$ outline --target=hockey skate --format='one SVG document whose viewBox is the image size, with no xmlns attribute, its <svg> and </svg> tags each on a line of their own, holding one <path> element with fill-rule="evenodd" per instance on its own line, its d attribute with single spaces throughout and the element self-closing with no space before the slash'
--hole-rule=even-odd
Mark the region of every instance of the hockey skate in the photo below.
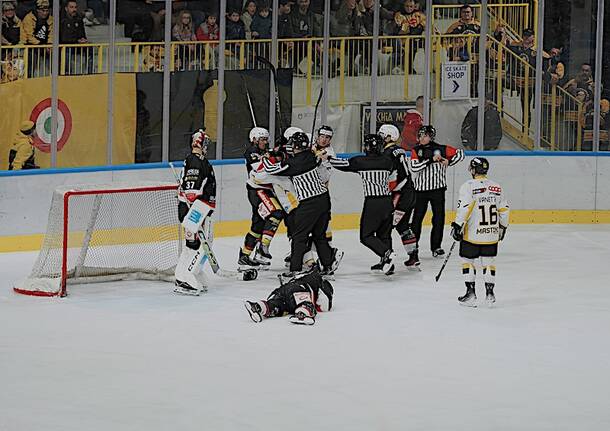
<svg viewBox="0 0 610 431">
<path fill-rule="evenodd" d="M 432 251 L 432 255 L 434 258 L 438 258 L 440 259 L 444 258 L 445 254 L 445 252 L 442 248 L 438 248 Z"/>
<path fill-rule="evenodd" d="M 250 256 L 245 253 L 240 248 L 238 263 L 238 270 L 243 272 L 254 268 L 255 269 L 260 269 L 260 264 L 252 259 Z"/>
<path fill-rule="evenodd" d="M 295 310 L 295 314 L 289 317 L 289 320 L 291 323 L 305 325 L 313 325 L 315 322 L 315 310 L 312 305 L 301 305 Z"/>
<path fill-rule="evenodd" d="M 177 280 L 175 282 L 175 286 L 174 292 L 178 294 L 192 296 L 198 296 L 202 293 L 207 292 L 207 287 L 202 285 L 200 289 L 194 287 L 187 283 Z"/>
<path fill-rule="evenodd" d="M 476 299 L 477 300 L 475 291 L 474 282 L 466 282 L 467 288 L 466 293 L 462 296 L 458 297 L 458 300 L 461 305 L 472 307 L 477 307 Z"/>
<path fill-rule="evenodd" d="M 318 265 L 321 269 L 320 273 L 323 279 L 331 281 L 334 281 L 335 279 L 334 275 L 340 264 L 344 256 L 344 252 L 336 248 L 332 249 L 333 254 L 332 256 L 333 260 L 329 267 L 323 268 L 321 263 L 322 262 L 318 261 Z"/>
<path fill-rule="evenodd" d="M 258 270 L 268 270 L 271 264 L 272 256 L 269 251 L 269 247 L 259 244 L 254 253 L 253 261 L 259 264 Z"/>
<path fill-rule="evenodd" d="M 263 300 L 258 302 L 248 301 L 244 301 L 244 305 L 250 316 L 251 320 L 256 323 L 261 323 L 264 317 L 264 309 L 266 309 L 266 305 Z"/>
<path fill-rule="evenodd" d="M 494 292 L 494 283 L 485 283 L 486 289 L 486 302 L 488 307 L 492 307 L 496 300 Z"/>
<path fill-rule="evenodd" d="M 404 262 L 404 264 L 409 270 L 414 271 L 421 271 L 419 258 L 418 257 L 418 251 L 416 250 L 409 253 L 409 259 Z"/>
<path fill-rule="evenodd" d="M 382 269 L 381 270 L 384 274 L 389 276 L 390 275 L 394 274 L 395 270 L 395 265 L 391 262 L 396 255 L 390 248 L 385 254 L 382 258 L 380 264 Z"/>
</svg>

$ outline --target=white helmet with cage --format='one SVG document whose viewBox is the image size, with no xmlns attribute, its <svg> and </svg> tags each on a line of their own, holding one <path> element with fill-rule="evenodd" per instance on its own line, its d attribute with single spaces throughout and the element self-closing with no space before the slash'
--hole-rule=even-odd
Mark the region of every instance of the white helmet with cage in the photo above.
<svg viewBox="0 0 610 431">
<path fill-rule="evenodd" d="M 390 142 L 397 142 L 400 137 L 400 133 L 397 127 L 391 124 L 382 124 L 377 133 L 387 142 L 389 137 Z"/>
</svg>

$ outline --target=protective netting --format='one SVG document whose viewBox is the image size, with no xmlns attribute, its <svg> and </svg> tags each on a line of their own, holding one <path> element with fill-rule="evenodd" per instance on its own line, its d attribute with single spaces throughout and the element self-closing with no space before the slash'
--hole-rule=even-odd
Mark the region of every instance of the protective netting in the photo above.
<svg viewBox="0 0 610 431">
<path fill-rule="evenodd" d="M 121 184 L 114 183 L 110 185 L 89 185 L 58 189 L 54 193 L 49 214 L 47 230 L 40 253 L 28 280 L 15 288 L 17 292 L 43 295 L 62 294 L 62 267 L 65 254 L 66 260 L 66 281 L 80 283 L 130 279 L 147 279 L 172 280 L 175 266 L 181 250 L 181 230 L 177 216 L 176 185 L 155 183 Z M 67 219 L 67 231 L 63 224 Z M 63 237 L 65 229 L 68 237 Z"/>
</svg>

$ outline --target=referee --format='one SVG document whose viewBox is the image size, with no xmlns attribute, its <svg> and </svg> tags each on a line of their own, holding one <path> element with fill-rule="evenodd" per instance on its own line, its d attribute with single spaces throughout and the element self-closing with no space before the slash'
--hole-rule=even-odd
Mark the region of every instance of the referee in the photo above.
<svg viewBox="0 0 610 431">
<path fill-rule="evenodd" d="M 432 208 L 432 227 L 430 245 L 433 257 L 442 257 L 445 253 L 441 247 L 445 220 L 445 208 L 446 176 L 447 166 L 452 166 L 465 159 L 463 150 L 440 144 L 434 141 L 436 134 L 435 128 L 430 125 L 423 125 L 418 132 L 418 144 L 412 149 L 410 162 L 411 168 L 414 173 L 414 184 L 416 192 L 416 200 L 412 225 L 412 229 L 417 239 L 418 245 L 421 234 L 422 224 L 429 202 Z M 418 259 L 417 250 L 415 257 Z"/>
</svg>

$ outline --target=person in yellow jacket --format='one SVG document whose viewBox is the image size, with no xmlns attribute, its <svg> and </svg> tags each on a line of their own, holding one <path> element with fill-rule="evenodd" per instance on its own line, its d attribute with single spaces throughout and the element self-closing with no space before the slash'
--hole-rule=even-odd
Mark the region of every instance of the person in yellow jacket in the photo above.
<svg viewBox="0 0 610 431">
<path fill-rule="evenodd" d="M 48 0 L 36 0 L 36 9 L 27 14 L 23 19 L 20 39 L 20 43 L 26 45 L 43 45 L 52 44 L 53 40 L 53 18 L 50 14 L 50 5 Z"/>
<path fill-rule="evenodd" d="M 27 120 L 22 123 L 9 153 L 9 170 L 35 169 L 40 168 L 35 165 L 35 152 L 33 144 L 36 131 L 34 122 Z"/>
</svg>

